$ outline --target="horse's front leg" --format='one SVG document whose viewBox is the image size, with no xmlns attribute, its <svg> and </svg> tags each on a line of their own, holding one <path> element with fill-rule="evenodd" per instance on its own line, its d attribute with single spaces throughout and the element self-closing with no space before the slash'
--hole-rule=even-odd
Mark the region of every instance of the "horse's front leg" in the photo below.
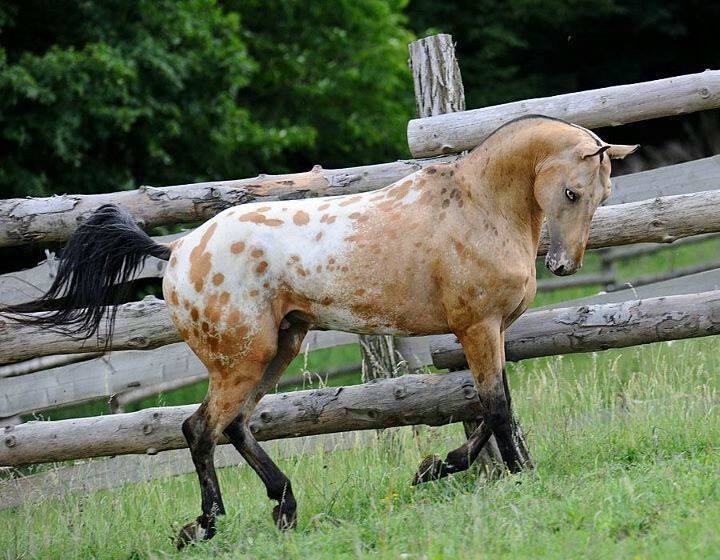
<svg viewBox="0 0 720 560">
<path fill-rule="evenodd" d="M 467 470 L 474 461 L 492 433 L 495 435 L 503 460 L 511 472 L 516 472 L 522 469 L 522 461 L 513 440 L 512 435 L 509 395 L 504 380 L 504 353 L 500 322 L 488 321 L 477 323 L 456 333 L 464 348 L 479 396 L 481 416 L 479 425 L 463 446 L 450 452 L 444 461 L 437 455 L 426 458 L 416 473 L 413 485 L 438 479 L 453 473 Z"/>
</svg>

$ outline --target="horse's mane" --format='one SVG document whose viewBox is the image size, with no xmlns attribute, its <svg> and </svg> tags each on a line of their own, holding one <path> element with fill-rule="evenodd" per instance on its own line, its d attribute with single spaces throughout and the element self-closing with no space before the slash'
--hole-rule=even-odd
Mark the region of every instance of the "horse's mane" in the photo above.
<svg viewBox="0 0 720 560">
<path fill-rule="evenodd" d="M 595 141 L 598 146 L 602 146 L 602 141 L 595 133 L 586 128 L 568 121 L 561 118 L 539 114 L 527 114 L 512 119 L 502 124 L 486 137 L 478 146 L 482 146 L 485 142 L 507 127 L 521 121 L 535 119 L 548 120 L 562 123 L 571 127 L 579 129 L 587 133 Z"/>
</svg>

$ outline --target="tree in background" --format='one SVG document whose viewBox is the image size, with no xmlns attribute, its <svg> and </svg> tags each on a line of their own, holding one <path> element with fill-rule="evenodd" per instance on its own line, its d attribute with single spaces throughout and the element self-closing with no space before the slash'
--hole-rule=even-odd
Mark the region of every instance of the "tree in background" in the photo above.
<svg viewBox="0 0 720 560">
<path fill-rule="evenodd" d="M 403 1 L 372 0 L 325 2 L 239 0 L 222 3 L 210 0 L 0 0 L 0 197 L 72 192 L 104 192 L 146 184 L 169 184 L 188 181 L 251 176 L 257 173 L 307 169 L 312 163 L 334 166 L 376 161 L 405 154 L 404 125 L 412 113 L 412 86 L 406 64 L 406 44 L 412 37 L 403 26 Z"/>
</svg>

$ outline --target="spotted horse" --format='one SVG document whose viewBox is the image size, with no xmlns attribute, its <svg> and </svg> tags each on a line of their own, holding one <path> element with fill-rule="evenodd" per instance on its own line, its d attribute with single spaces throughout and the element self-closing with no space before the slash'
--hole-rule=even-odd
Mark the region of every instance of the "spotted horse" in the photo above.
<svg viewBox="0 0 720 560">
<path fill-rule="evenodd" d="M 255 440 L 246 423 L 261 397 L 273 386 L 299 350 L 309 329 L 333 329 L 352 332 L 403 335 L 456 334 L 464 348 L 480 399 L 481 423 L 465 444 L 441 460 L 436 456 L 425 460 L 414 478 L 417 484 L 468 468 L 492 433 L 508 470 L 515 473 L 523 466 L 510 434 L 510 398 L 504 374 L 504 331 L 530 304 L 536 293 L 535 262 L 542 224 L 545 219 L 551 243 L 545 264 L 555 275 L 570 275 L 581 266 L 592 215 L 611 192 L 611 158 L 624 158 L 639 146 L 609 145 L 587 129 L 554 118 L 528 115 L 501 126 L 468 155 L 452 163 L 433 164 L 385 188 L 361 194 L 323 198 L 248 204 L 227 209 L 184 237 L 165 246 L 156 243 L 136 226 L 131 216 L 118 206 L 101 206 L 69 239 L 54 283 L 49 292 L 34 304 L 5 311 L 52 310 L 47 314 L 25 316 L 25 320 L 93 336 L 105 317 L 111 333 L 114 305 L 123 300 L 113 285 L 123 285 L 149 254 L 170 261 L 162 285 L 167 308 L 182 337 L 209 370 L 209 387 L 202 405 L 181 425 L 197 471 L 201 493 L 201 515 L 181 529 L 176 545 L 214 536 L 217 517 L 226 513 L 212 459 L 217 441 L 224 433 L 265 484 L 269 498 L 277 502 L 272 517 L 281 530 L 296 525 L 296 502 L 290 482 Z"/>
</svg>

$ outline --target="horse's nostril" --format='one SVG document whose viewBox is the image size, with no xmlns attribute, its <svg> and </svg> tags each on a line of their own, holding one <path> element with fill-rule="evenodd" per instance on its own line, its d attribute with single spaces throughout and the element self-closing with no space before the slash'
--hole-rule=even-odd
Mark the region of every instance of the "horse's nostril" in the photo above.
<svg viewBox="0 0 720 560">
<path fill-rule="evenodd" d="M 555 274 L 561 275 L 564 274 L 565 270 L 565 266 L 564 265 L 561 265 L 557 266 L 555 270 L 554 269 Z"/>
</svg>

